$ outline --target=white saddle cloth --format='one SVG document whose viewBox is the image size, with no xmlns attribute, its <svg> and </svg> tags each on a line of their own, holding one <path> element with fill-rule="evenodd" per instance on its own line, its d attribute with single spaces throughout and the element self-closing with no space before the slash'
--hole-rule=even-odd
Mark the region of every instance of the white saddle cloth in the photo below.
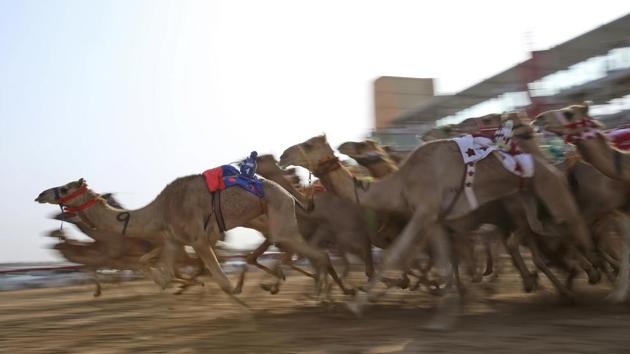
<svg viewBox="0 0 630 354">
<path fill-rule="evenodd" d="M 457 137 L 453 139 L 458 145 L 465 164 L 476 162 L 486 157 L 495 150 L 500 153 L 500 159 L 503 165 L 507 170 L 520 177 L 529 178 L 533 176 L 534 172 L 534 166 L 531 154 L 523 154 L 512 155 L 498 149 L 491 139 L 483 137 L 474 137 L 471 135 L 466 135 L 461 137 Z"/>
</svg>

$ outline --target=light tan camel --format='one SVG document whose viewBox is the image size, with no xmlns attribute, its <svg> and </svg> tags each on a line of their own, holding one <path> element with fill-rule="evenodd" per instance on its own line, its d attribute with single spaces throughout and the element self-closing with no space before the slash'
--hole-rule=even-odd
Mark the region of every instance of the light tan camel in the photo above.
<svg viewBox="0 0 630 354">
<path fill-rule="evenodd" d="M 67 239 L 64 229 L 51 231 L 50 236 L 59 238 L 61 242 L 55 244 L 53 248 L 59 251 L 67 260 L 83 265 L 82 269 L 91 274 L 96 287 L 94 297 L 100 296 L 102 288 L 97 275 L 99 269 L 136 270 L 142 271 L 145 276 L 153 280 L 164 289 L 171 281 L 179 282 L 180 286 L 176 294 L 180 294 L 191 285 L 204 283 L 194 280 L 203 270 L 203 265 L 199 259 L 190 257 L 183 247 L 174 250 L 177 268 L 175 272 L 176 278 L 168 279 L 167 274 L 159 269 L 159 259 L 149 260 L 145 262 L 140 261 L 143 257 L 157 249 L 162 249 L 163 245 L 161 241 L 124 237 L 120 233 L 95 229 L 93 225 L 89 225 L 76 213 L 63 212 L 55 214 L 51 218 L 75 225 L 83 233 L 95 241 L 89 242 Z M 122 209 L 122 205 L 109 192 L 101 196 L 109 206 Z M 196 270 L 191 274 L 190 279 L 185 279 L 179 276 L 179 269 L 191 267 Z"/>
<path fill-rule="evenodd" d="M 164 240 L 166 249 L 181 244 L 191 245 L 221 289 L 239 304 L 244 304 L 233 295 L 234 291 L 230 281 L 221 268 L 213 248 L 220 236 L 218 221 L 213 214 L 213 196 L 209 193 L 203 175 L 193 175 L 179 178 L 167 185 L 154 201 L 143 208 L 135 210 L 127 210 L 114 208 L 108 205 L 95 193 L 88 189 L 83 179 L 43 191 L 35 200 L 40 203 L 58 204 L 60 199 L 72 195 L 76 197 L 66 202 L 66 206 L 81 209 L 82 216 L 99 230 L 118 231 L 126 236 L 147 239 L 157 238 Z M 295 216 L 295 199 L 273 181 L 263 180 L 265 195 L 264 200 L 238 187 L 228 188 L 218 195 L 226 230 L 242 225 L 264 213 L 269 217 L 268 225 L 275 242 L 308 258 L 320 269 L 325 269 L 330 267 L 326 254 L 307 245 L 300 237 Z M 166 252 L 167 270 L 174 271 L 174 252 Z"/>
<path fill-rule="evenodd" d="M 621 180 L 626 183 L 630 183 L 630 153 L 619 150 L 611 145 L 601 131 L 603 125 L 589 115 L 589 108 L 587 104 L 573 105 L 557 110 L 553 110 L 542 113 L 535 118 L 535 124 L 541 126 L 546 130 L 564 137 L 567 142 L 574 143 L 583 159 L 591 164 L 605 175 L 611 178 Z"/>
<path fill-rule="evenodd" d="M 341 144 L 337 149 L 339 152 L 349 156 L 369 170 L 372 177 L 381 179 L 393 173 L 399 169 L 398 165 L 394 161 L 384 147 L 372 140 L 368 140 L 360 142 L 354 142 L 350 141 Z M 453 258 L 454 263 L 458 263 L 457 260 L 463 257 L 468 267 L 468 274 L 472 277 L 475 282 L 481 281 L 482 274 L 475 271 L 476 261 L 473 251 L 471 240 L 467 238 L 458 238 L 453 240 L 458 251 L 458 256 Z M 421 270 L 421 275 L 418 283 L 410 288 L 415 289 L 421 283 L 428 284 L 426 273 L 427 269 L 415 266 Z M 454 273 L 457 286 L 460 291 L 465 291 L 456 270 Z M 408 281 L 408 273 L 406 271 L 403 275 L 402 281 Z M 422 244 L 418 246 L 425 247 L 428 245 Z M 430 251 L 430 249 L 421 251 Z"/>
<path fill-rule="evenodd" d="M 497 226 L 498 230 L 491 230 L 489 234 L 484 235 L 485 238 L 499 239 L 503 240 L 515 266 L 520 273 L 523 280 L 525 291 L 530 292 L 536 287 L 537 279 L 535 275 L 529 271 L 520 253 L 518 240 L 510 237 L 516 226 L 511 220 L 505 204 L 508 201 L 496 201 L 484 205 L 464 217 L 449 221 L 447 228 L 454 236 L 454 241 L 459 244 L 459 256 L 467 260 L 469 265 L 475 265 L 475 258 L 472 252 L 472 247 L 469 243 L 469 234 L 486 222 Z M 376 143 L 372 141 L 364 142 L 346 142 L 339 146 L 338 150 L 362 163 L 375 174 L 375 177 L 381 178 L 399 169 L 391 164 L 389 160 L 382 157 L 387 155 L 384 150 Z M 493 260 L 495 256 L 491 254 L 490 246 L 488 245 L 485 250 L 487 260 L 484 275 L 490 275 L 493 271 Z M 514 212 L 522 211 L 517 201 L 512 201 L 510 209 Z M 566 295 L 571 293 L 560 284 L 560 293 Z M 468 274 L 475 273 L 478 278 L 482 275 L 470 268 Z M 457 135 L 451 124 L 450 134 Z M 457 285 L 461 288 L 461 282 L 456 278 Z M 522 218 L 516 222 L 521 222 L 526 218 Z M 447 138 L 444 134 L 441 138 Z M 469 252 L 461 252 L 463 250 Z"/>
<path fill-rule="evenodd" d="M 356 180 L 339 163 L 327 141 L 325 136 L 318 136 L 286 149 L 280 160 L 279 166 L 299 165 L 312 171 L 328 189 L 347 199 L 376 210 L 404 213 L 411 215 L 409 222 L 403 231 L 386 254 L 379 270 L 368 285 L 368 298 L 374 296 L 373 287 L 382 276 L 382 272 L 407 256 L 419 234 L 434 234 L 438 244 L 447 242 L 443 222 L 467 215 L 472 209 L 466 199 L 461 197 L 461 193 L 465 170 L 457 144 L 447 140 L 440 140 L 422 145 L 409 155 L 398 171 L 380 181 L 369 184 Z M 476 163 L 476 182 L 474 190 L 480 205 L 519 192 L 520 178 L 505 169 L 495 154 Z M 536 192 L 560 223 L 574 221 L 570 212 L 576 208 L 556 192 L 566 187 L 561 179 L 547 177 L 553 172 L 534 158 L 538 181 L 545 181 Z M 577 225 L 568 225 L 575 233 L 576 240 L 584 251 L 592 255 L 593 245 L 585 230 Z M 439 247 L 437 260 L 442 269 L 446 269 L 449 253 L 445 247 Z M 360 298 L 359 306 L 367 299 Z"/>
<path fill-rule="evenodd" d="M 354 254 L 365 262 L 365 271 L 367 276 L 371 277 L 373 273 L 373 263 L 371 251 L 370 236 L 376 230 L 370 230 L 364 221 L 364 215 L 357 209 L 355 205 L 328 192 L 310 192 L 310 197 L 303 195 L 286 177 L 286 172 L 279 167 L 275 158 L 271 155 L 261 155 L 258 160 L 258 173 L 265 178 L 276 181 L 299 200 L 308 207 L 297 209 L 297 219 L 301 234 L 311 245 L 316 246 L 328 245 L 337 248 L 343 253 Z"/>
</svg>

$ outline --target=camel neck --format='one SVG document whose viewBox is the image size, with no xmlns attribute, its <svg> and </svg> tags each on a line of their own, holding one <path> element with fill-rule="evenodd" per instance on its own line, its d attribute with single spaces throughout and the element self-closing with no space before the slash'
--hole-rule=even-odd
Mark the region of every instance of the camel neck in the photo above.
<svg viewBox="0 0 630 354">
<path fill-rule="evenodd" d="M 535 138 L 531 135 L 526 138 L 521 138 L 514 136 L 513 141 L 515 142 L 519 149 L 526 153 L 528 153 L 542 158 L 546 158 L 544 153 L 540 148 Z"/>
<path fill-rule="evenodd" d="M 398 170 L 398 167 L 391 162 L 383 159 L 373 160 L 368 162 L 359 160 L 356 161 L 363 166 L 369 171 L 371 176 L 375 178 L 382 178 L 393 173 Z"/>
<path fill-rule="evenodd" d="M 380 181 L 369 182 L 365 180 L 357 180 L 345 167 L 341 166 L 342 167 L 326 173 L 319 176 L 321 182 L 328 191 L 363 207 L 378 210 L 386 210 L 393 211 L 404 210 L 398 204 L 401 198 L 394 198 L 393 195 L 400 194 L 396 188 L 400 186 L 392 183 L 397 177 L 397 172 Z"/>
<path fill-rule="evenodd" d="M 301 203 L 303 207 L 308 207 L 309 203 L 305 195 L 304 195 L 294 187 L 294 185 L 283 175 L 281 171 L 277 171 L 266 173 L 264 171 L 260 171 L 259 174 L 265 178 L 272 181 L 277 183 L 291 194 L 295 198 Z"/>
<path fill-rule="evenodd" d="M 575 142 L 577 148 L 584 160 L 592 164 L 595 168 L 608 177 L 615 179 L 621 179 L 626 181 L 630 181 L 630 175 L 628 172 L 628 168 L 623 164 L 628 163 L 624 161 L 625 154 L 611 146 L 600 133 L 594 137 L 589 139 L 582 139 Z"/>
<path fill-rule="evenodd" d="M 109 231 L 127 236 L 149 238 L 152 236 L 157 236 L 160 230 L 159 225 L 161 218 L 155 215 L 155 201 L 142 208 L 134 210 L 119 209 L 111 207 L 102 200 L 95 205 L 82 211 L 79 215 L 89 223 L 93 225 L 95 229 Z"/>
</svg>

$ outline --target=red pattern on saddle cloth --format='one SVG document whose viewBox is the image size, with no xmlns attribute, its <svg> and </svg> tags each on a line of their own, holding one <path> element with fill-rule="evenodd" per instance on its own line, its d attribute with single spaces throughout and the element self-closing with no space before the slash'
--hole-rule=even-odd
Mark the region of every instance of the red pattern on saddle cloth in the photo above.
<svg viewBox="0 0 630 354">
<path fill-rule="evenodd" d="M 206 183 L 210 192 L 213 192 L 219 190 L 225 190 L 226 186 L 223 177 L 223 167 L 218 167 L 207 170 L 203 173 Z"/>
</svg>

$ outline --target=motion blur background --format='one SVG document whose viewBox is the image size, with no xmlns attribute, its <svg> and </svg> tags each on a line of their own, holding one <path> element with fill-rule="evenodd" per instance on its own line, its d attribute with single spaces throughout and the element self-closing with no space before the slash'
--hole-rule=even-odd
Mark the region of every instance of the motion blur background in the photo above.
<svg viewBox="0 0 630 354">
<path fill-rule="evenodd" d="M 41 234 L 60 225 L 47 218 L 56 208 L 32 202 L 40 191 L 82 177 L 98 192 L 112 192 L 131 209 L 145 205 L 172 179 L 244 158 L 251 150 L 278 155 L 287 146 L 325 132 L 334 147 L 344 141 L 373 137 L 404 151 L 417 144 L 416 135 L 436 124 L 453 122 L 464 117 L 526 107 L 530 113 L 585 99 L 595 102 L 594 115 L 613 127 L 625 121 L 630 107 L 630 1 L 604 0 L 586 4 L 567 1 L 321 1 L 313 2 L 283 1 L 70 1 L 0 0 L 0 262 L 57 260 L 58 256 L 45 246 L 50 242 Z M 238 230 L 231 233 L 231 244 L 244 248 L 258 241 L 255 233 Z"/>
</svg>

